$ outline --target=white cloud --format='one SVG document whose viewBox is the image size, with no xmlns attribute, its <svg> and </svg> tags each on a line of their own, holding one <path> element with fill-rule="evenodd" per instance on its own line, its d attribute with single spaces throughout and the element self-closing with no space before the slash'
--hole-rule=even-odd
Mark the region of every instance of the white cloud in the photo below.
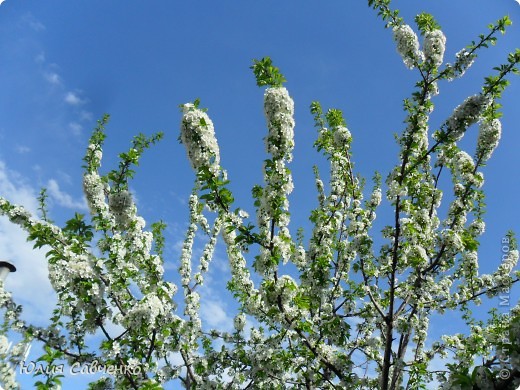
<svg viewBox="0 0 520 390">
<path fill-rule="evenodd" d="M 54 85 L 61 85 L 61 79 L 59 75 L 57 73 L 53 72 L 49 72 L 44 74 L 45 79 L 51 84 Z"/>
<path fill-rule="evenodd" d="M 35 60 L 35 62 L 40 64 L 45 62 L 45 54 L 46 53 L 42 52 L 40 53 L 36 56 L 34 60 Z"/>
<path fill-rule="evenodd" d="M 72 133 L 77 136 L 81 135 L 83 128 L 79 123 L 75 122 L 71 122 L 70 124 L 69 122 L 69 128 L 70 128 Z"/>
<path fill-rule="evenodd" d="M 233 316 L 228 314 L 230 310 L 229 306 L 224 299 L 219 290 L 215 289 L 214 287 L 221 288 L 215 282 L 211 275 L 214 272 L 205 273 L 205 282 L 201 287 L 199 291 L 200 295 L 200 315 L 204 328 L 218 329 L 221 331 L 233 331 L 234 325 Z"/>
<path fill-rule="evenodd" d="M 224 309 L 226 304 L 220 300 L 211 300 L 208 295 L 201 297 L 200 310 L 200 316 L 203 321 L 203 324 L 207 325 L 211 328 L 215 328 L 224 331 L 232 331 L 233 327 L 233 318 L 229 316 Z"/>
<path fill-rule="evenodd" d="M 16 151 L 20 154 L 24 154 L 29 152 L 32 150 L 28 147 L 23 145 L 19 145 L 16 147 Z"/>
<path fill-rule="evenodd" d="M 46 29 L 45 25 L 43 24 L 35 18 L 32 14 L 28 13 L 22 17 L 22 21 L 27 24 L 30 28 L 37 32 L 38 32 L 42 31 Z"/>
<path fill-rule="evenodd" d="M 11 292 L 14 300 L 24 306 L 23 318 L 34 324 L 43 325 L 52 312 L 53 304 L 57 299 L 48 279 L 47 262 L 45 256 L 46 248 L 38 250 L 33 250 L 33 244 L 27 241 L 27 233 L 4 217 L 0 217 L 0 255 L 2 260 L 6 260 L 14 264 L 17 269 L 16 273 L 8 276 L 5 283 L 6 290 Z M 18 174 L 7 169 L 4 163 L 0 160 L 0 194 L 11 202 L 22 205 L 34 215 L 38 209 L 37 195 L 35 190 L 27 184 L 26 180 Z"/>
<path fill-rule="evenodd" d="M 62 171 L 58 171 L 57 174 L 59 175 L 61 183 L 62 182 L 64 182 L 70 185 L 71 184 L 73 183 L 71 175 L 70 175 L 67 173 Z"/>
<path fill-rule="evenodd" d="M 38 206 L 37 197 L 35 192 L 18 173 L 8 170 L 4 162 L 0 160 L 0 195 L 14 203 L 22 205 L 33 214 L 37 212 Z"/>
<path fill-rule="evenodd" d="M 55 200 L 60 206 L 73 209 L 84 210 L 88 210 L 87 204 L 84 199 L 80 200 L 75 200 L 68 194 L 62 191 L 59 187 L 59 185 L 56 180 L 52 179 L 47 182 L 47 192 L 51 199 Z"/>
<path fill-rule="evenodd" d="M 90 112 L 82 110 L 80 114 L 80 119 L 83 121 L 92 121 L 93 117 L 93 114 Z"/>
<path fill-rule="evenodd" d="M 83 104 L 84 102 L 76 93 L 72 92 L 68 92 L 65 96 L 64 101 L 69 104 L 75 106 Z"/>
</svg>

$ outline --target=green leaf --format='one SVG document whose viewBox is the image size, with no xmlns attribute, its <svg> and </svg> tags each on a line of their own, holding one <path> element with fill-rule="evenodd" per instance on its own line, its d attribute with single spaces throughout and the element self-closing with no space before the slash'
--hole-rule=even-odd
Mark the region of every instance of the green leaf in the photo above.
<svg viewBox="0 0 520 390">
<path fill-rule="evenodd" d="M 421 34 L 423 36 L 426 32 L 430 32 L 436 30 L 440 30 L 441 28 L 440 26 L 435 20 L 431 14 L 424 12 L 415 17 L 415 21 L 418 27 Z"/>
<path fill-rule="evenodd" d="M 279 68 L 274 66 L 270 57 L 265 57 L 260 60 L 253 59 L 253 65 L 249 68 L 253 70 L 257 83 L 258 86 L 281 87 L 286 80 L 279 70 Z"/>
</svg>

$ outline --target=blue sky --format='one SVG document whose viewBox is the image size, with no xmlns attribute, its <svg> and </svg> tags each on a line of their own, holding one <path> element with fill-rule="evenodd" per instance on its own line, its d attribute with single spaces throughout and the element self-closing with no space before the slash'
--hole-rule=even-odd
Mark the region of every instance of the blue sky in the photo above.
<svg viewBox="0 0 520 390">
<path fill-rule="evenodd" d="M 262 109 L 263 91 L 257 88 L 250 67 L 252 59 L 270 55 L 288 80 L 286 85 L 296 104 L 296 146 L 293 165 L 295 189 L 290 199 L 293 213 L 291 228 L 308 227 L 308 211 L 316 205 L 311 168 L 316 163 L 326 172 L 326 162 L 311 150 L 316 135 L 308 108 L 312 100 L 319 100 L 325 108 L 334 107 L 342 109 L 354 138 L 353 150 L 356 170 L 369 179 L 377 169 L 385 176 L 397 160 L 397 149 L 392 134 L 403 130 L 402 100 L 410 95 L 418 74 L 405 68 L 392 42 L 392 36 L 366 2 L 297 0 L 253 2 L 213 1 L 83 1 L 55 0 L 51 2 L 6 0 L 0 7 L 0 194 L 35 211 L 35 197 L 42 186 L 49 188 L 52 217 L 61 223 L 76 211 L 87 212 L 81 191 L 81 161 L 91 129 L 104 112 L 111 114 L 103 166 L 109 170 L 137 132 L 165 131 L 165 140 L 145 155 L 133 186 L 141 213 L 149 221 L 164 219 L 169 225 L 168 267 L 175 269 L 188 213 L 186 203 L 194 177 L 182 146 L 178 142 L 180 115 L 178 105 L 199 98 L 214 122 L 224 165 L 228 172 L 238 205 L 254 214 L 249 189 L 261 180 L 261 164 L 265 157 L 262 139 L 266 133 Z M 505 62 L 506 54 L 520 45 L 520 6 L 513 0 L 402 1 L 392 2 L 410 25 L 419 11 L 433 12 L 447 37 L 446 61 L 453 62 L 454 54 L 485 31 L 487 25 L 508 14 L 514 23 L 494 47 L 483 51 L 464 79 L 439 85 L 441 94 L 435 98 L 436 109 L 430 127 L 438 126 L 465 97 L 479 92 L 483 77 L 489 74 L 492 67 Z M 520 80 L 516 76 L 503 96 L 503 131 L 501 144 L 485 168 L 487 203 L 487 229 L 481 248 L 482 270 L 489 271 L 500 262 L 500 241 L 507 229 L 519 230 L 520 210 L 517 205 L 520 183 L 518 179 L 520 134 Z M 15 261 L 20 271 L 8 279 L 7 286 L 19 301 L 29 304 L 25 318 L 41 321 L 49 308 L 50 287 L 45 282 L 46 269 L 43 254 L 32 252 L 22 233 L 0 218 L 0 257 Z M 226 325 L 234 314 L 225 312 L 230 305 L 224 295 L 207 303 L 207 317 Z M 473 128 L 462 144 L 473 155 L 477 128 Z M 221 250 L 214 277 L 225 270 L 225 256 Z M 386 224 L 384 209 L 379 224 Z M 218 290 L 216 280 L 212 293 Z"/>
</svg>

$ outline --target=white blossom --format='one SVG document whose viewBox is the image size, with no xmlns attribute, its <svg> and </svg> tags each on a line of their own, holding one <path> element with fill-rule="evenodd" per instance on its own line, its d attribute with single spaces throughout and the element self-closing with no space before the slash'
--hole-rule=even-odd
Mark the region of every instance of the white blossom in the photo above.
<svg viewBox="0 0 520 390">
<path fill-rule="evenodd" d="M 183 104 L 183 113 L 181 125 L 181 142 L 185 145 L 192 168 L 196 171 L 203 167 L 208 167 L 214 170 L 220 165 L 220 154 L 219 149 L 215 135 L 213 122 L 205 112 L 197 108 L 191 103 Z"/>
<path fill-rule="evenodd" d="M 157 319 L 165 314 L 165 307 L 162 301 L 154 294 L 150 294 L 139 301 L 126 315 L 124 320 L 129 327 L 136 329 L 144 325 L 147 326 L 154 326 Z"/>
<path fill-rule="evenodd" d="M 334 129 L 334 141 L 337 147 L 339 148 L 343 148 L 347 147 L 352 137 L 350 132 L 347 128 L 343 126 L 340 126 Z"/>
<path fill-rule="evenodd" d="M 133 202 L 132 196 L 130 192 L 126 190 L 111 193 L 108 197 L 108 201 L 109 209 L 115 219 L 116 224 L 123 229 L 129 226 L 130 222 L 134 219 L 136 213 L 136 209 Z"/>
<path fill-rule="evenodd" d="M 5 355 L 6 355 L 9 349 L 9 341 L 5 335 L 0 335 L 0 356 Z"/>
<path fill-rule="evenodd" d="M 264 94 L 264 111 L 267 121 L 269 132 L 266 138 L 266 148 L 268 153 L 272 155 L 275 159 L 285 156 L 289 162 L 292 157 L 291 152 L 294 146 L 294 103 L 286 88 L 283 87 L 267 88 Z"/>
<path fill-rule="evenodd" d="M 423 46 L 424 55 L 426 60 L 430 60 L 435 67 L 442 65 L 445 50 L 446 38 L 442 31 L 437 29 L 438 30 L 428 31 L 425 34 Z"/>
<path fill-rule="evenodd" d="M 236 330 L 240 332 L 241 331 L 243 330 L 246 323 L 246 318 L 245 314 L 241 313 L 236 316 L 234 320 L 234 326 Z"/>
<path fill-rule="evenodd" d="M 397 44 L 397 51 L 401 56 L 406 66 L 411 69 L 414 68 L 416 63 L 423 61 L 424 55 L 419 48 L 419 41 L 417 35 L 409 25 L 403 24 L 404 25 L 397 26 L 393 28 L 394 38 Z"/>
<path fill-rule="evenodd" d="M 473 63 L 477 55 L 473 52 L 468 51 L 468 49 L 464 48 L 456 54 L 456 62 L 452 65 L 447 63 L 447 67 L 450 71 L 447 78 L 450 81 L 457 77 L 462 77 L 467 70 Z"/>
<path fill-rule="evenodd" d="M 487 95 L 474 95 L 467 98 L 462 104 L 455 108 L 455 109 L 446 123 L 450 137 L 457 141 L 461 139 L 467 128 L 478 121 L 481 117 L 484 111 L 491 103 L 491 98 Z"/>
<path fill-rule="evenodd" d="M 483 162 L 489 159 L 496 148 L 499 142 L 501 135 L 501 123 L 499 119 L 494 119 L 490 121 L 483 121 L 480 125 L 479 133 L 477 141 L 477 150 L 476 154 Z"/>
</svg>

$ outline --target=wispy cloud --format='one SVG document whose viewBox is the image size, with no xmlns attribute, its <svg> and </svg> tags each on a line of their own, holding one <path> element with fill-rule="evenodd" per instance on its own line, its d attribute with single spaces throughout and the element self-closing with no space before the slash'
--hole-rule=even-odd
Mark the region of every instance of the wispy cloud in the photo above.
<svg viewBox="0 0 520 390">
<path fill-rule="evenodd" d="M 83 128 L 79 123 L 75 122 L 71 122 L 70 124 L 69 122 L 69 127 L 72 133 L 77 136 L 81 135 Z"/>
<path fill-rule="evenodd" d="M 22 17 L 22 22 L 29 26 L 32 29 L 37 32 L 43 31 L 46 29 L 45 25 L 38 20 L 30 13 L 26 14 Z"/>
<path fill-rule="evenodd" d="M 31 242 L 27 242 L 27 234 L 16 225 L 12 223 L 5 217 L 0 217 L 0 252 L 2 259 L 12 262 L 17 268 L 17 272 L 7 278 L 5 283 L 7 291 L 11 292 L 16 302 L 24 306 L 23 318 L 35 324 L 43 324 L 46 318 L 51 315 L 55 298 L 55 294 L 48 279 L 47 262 L 45 256 L 46 248 L 34 250 Z M 35 215 L 38 207 L 36 191 L 27 182 L 23 177 L 7 168 L 4 162 L 0 161 L 0 194 L 11 202 L 22 205 Z"/>
<path fill-rule="evenodd" d="M 205 280 L 199 291 L 201 297 L 200 304 L 200 316 L 205 327 L 210 328 L 214 328 L 226 331 L 232 331 L 234 327 L 233 323 L 236 310 L 229 303 L 222 291 L 222 282 L 221 278 L 223 273 L 215 267 L 211 267 L 209 272 L 205 276 Z M 218 257 L 219 256 L 215 256 L 212 261 L 213 266 Z"/>
<path fill-rule="evenodd" d="M 44 74 L 45 79 L 51 84 L 54 85 L 61 85 L 61 78 L 57 73 L 53 72 L 49 72 Z"/>
<path fill-rule="evenodd" d="M 82 110 L 80 114 L 80 120 L 85 121 L 92 121 L 93 119 L 93 114 L 90 112 L 83 110 Z"/>
<path fill-rule="evenodd" d="M 228 315 L 224 309 L 226 306 L 223 300 L 210 300 L 208 296 L 205 296 L 204 299 L 201 299 L 200 314 L 202 320 L 204 324 L 206 324 L 211 328 L 215 328 L 220 330 L 231 331 L 233 328 L 233 318 Z"/>
<path fill-rule="evenodd" d="M 87 204 L 84 199 L 80 200 L 74 200 L 71 195 L 66 193 L 61 190 L 57 181 L 52 179 L 47 182 L 47 190 L 48 194 L 52 200 L 56 201 L 60 206 L 72 209 L 83 210 L 88 210 Z"/>
<path fill-rule="evenodd" d="M 22 154 L 29 153 L 31 150 L 31 148 L 27 146 L 23 145 L 20 145 L 16 147 L 16 151 L 20 154 Z"/>
<path fill-rule="evenodd" d="M 69 104 L 75 106 L 77 106 L 85 103 L 85 101 L 80 98 L 77 93 L 69 91 L 70 92 L 67 92 L 64 98 L 64 101 Z"/>
<path fill-rule="evenodd" d="M 40 52 L 34 59 L 35 62 L 39 64 L 45 63 L 46 57 L 44 52 Z"/>
<path fill-rule="evenodd" d="M 67 125 L 61 128 L 68 128 L 71 134 L 77 136 L 82 134 L 83 126 L 83 122 L 92 122 L 93 114 L 85 108 L 90 100 L 85 96 L 83 91 L 71 88 L 66 81 L 60 74 L 60 68 L 58 64 L 48 61 L 43 50 L 34 58 L 35 63 L 39 66 L 41 75 L 47 83 L 49 87 L 49 91 L 50 96 L 57 97 L 68 106 L 67 110 L 69 114 L 73 115 Z"/>
</svg>

